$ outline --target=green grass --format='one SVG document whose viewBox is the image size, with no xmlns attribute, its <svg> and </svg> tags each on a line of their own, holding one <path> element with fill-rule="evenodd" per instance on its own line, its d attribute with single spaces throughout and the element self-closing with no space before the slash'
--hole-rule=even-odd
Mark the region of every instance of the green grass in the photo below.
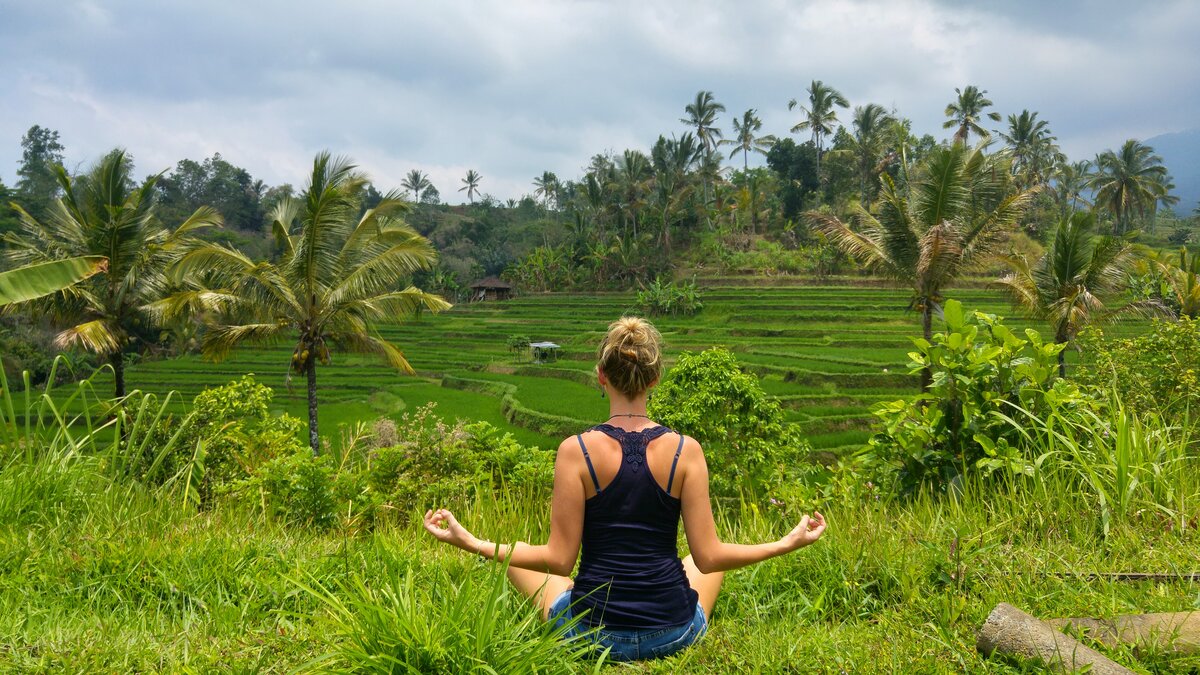
<svg viewBox="0 0 1200 675">
<path fill-rule="evenodd" d="M 590 668 L 554 643 L 531 609 L 497 580 L 495 567 L 435 542 L 414 523 L 392 522 L 371 533 L 292 530 L 227 504 L 199 513 L 172 494 L 108 480 L 98 457 L 28 458 L 9 456 L 0 469 L 0 670 L 28 672 L 282 672 L 386 665 L 384 654 L 440 672 L 467 671 L 473 657 L 508 663 L 519 673 L 537 662 L 546 673 Z M 974 633 L 994 604 L 1003 600 L 1042 617 L 1200 609 L 1200 584 L 1181 582 L 1118 582 L 1086 577 L 1095 571 L 1192 571 L 1200 539 L 1194 527 L 1181 530 L 1147 512 L 1117 523 L 1105 538 L 1088 503 L 1063 492 L 1049 498 L 1034 491 L 1004 494 L 970 484 L 960 501 L 922 497 L 904 504 L 855 499 L 821 505 L 831 523 L 825 538 L 806 550 L 728 575 L 708 636 L 697 646 L 671 659 L 606 670 L 661 673 L 816 672 L 1023 672 L 1002 662 L 983 660 L 974 649 Z M 479 534 L 503 541 L 543 541 L 549 525 L 545 494 L 481 495 L 457 515 Z M 790 527 L 800 504 L 785 512 L 764 503 L 753 509 L 718 512 L 719 533 L 731 541 L 752 542 L 777 538 Z M 1196 657 L 1108 650 L 1111 656 L 1144 672 L 1171 673 L 1200 667 Z"/>
</svg>

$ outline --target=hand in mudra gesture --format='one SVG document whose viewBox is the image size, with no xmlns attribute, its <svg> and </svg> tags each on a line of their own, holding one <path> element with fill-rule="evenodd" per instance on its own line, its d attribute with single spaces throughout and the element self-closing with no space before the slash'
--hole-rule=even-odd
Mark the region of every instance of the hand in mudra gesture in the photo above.
<svg viewBox="0 0 1200 675">
<path fill-rule="evenodd" d="M 448 543 L 462 549 L 474 552 L 474 545 L 476 538 L 458 522 L 453 514 L 448 509 L 428 510 L 424 517 L 424 527 L 429 533 L 441 542 Z"/>
<path fill-rule="evenodd" d="M 804 515 L 797 526 L 793 530 L 783 537 L 782 541 L 789 550 L 795 550 L 813 543 L 819 539 L 827 526 L 823 516 L 818 512 L 814 511 L 812 516 Z"/>
</svg>

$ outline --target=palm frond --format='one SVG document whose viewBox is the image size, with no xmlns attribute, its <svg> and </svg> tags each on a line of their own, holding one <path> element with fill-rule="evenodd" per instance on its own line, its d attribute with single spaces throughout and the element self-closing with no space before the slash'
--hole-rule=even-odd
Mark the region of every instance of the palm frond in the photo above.
<svg viewBox="0 0 1200 675">
<path fill-rule="evenodd" d="M 60 349 L 79 348 L 98 354 L 106 355 L 118 352 L 122 348 L 123 334 L 119 328 L 106 319 L 97 319 L 70 327 L 57 334 L 54 340 L 54 346 Z"/>
<path fill-rule="evenodd" d="M 407 374 L 415 374 L 414 370 L 401 351 L 394 345 L 384 339 L 363 333 L 354 333 L 349 332 L 333 334 L 333 339 L 342 346 L 354 352 L 377 355 L 388 365 Z"/>
<path fill-rule="evenodd" d="M 201 351 L 207 357 L 215 361 L 223 360 L 233 349 L 242 344 L 271 345 L 279 341 L 291 326 L 285 322 L 275 322 L 271 323 L 258 323 L 234 325 L 222 325 L 210 327 L 202 340 Z"/>
</svg>

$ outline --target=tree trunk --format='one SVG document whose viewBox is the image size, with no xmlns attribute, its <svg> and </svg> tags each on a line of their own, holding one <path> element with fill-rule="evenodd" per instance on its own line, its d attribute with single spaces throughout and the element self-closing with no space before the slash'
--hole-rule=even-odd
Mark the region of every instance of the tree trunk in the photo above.
<svg viewBox="0 0 1200 675">
<path fill-rule="evenodd" d="M 932 303 L 927 299 L 923 302 L 922 317 L 923 338 L 928 342 L 932 342 Z M 921 377 L 921 386 L 922 392 L 928 391 L 931 386 L 932 378 L 932 370 L 931 366 L 927 366 L 922 370 Z"/>
<path fill-rule="evenodd" d="M 1048 624 L 1006 603 L 999 603 L 988 616 L 977 637 L 977 648 L 985 657 L 997 653 L 1004 656 L 1039 660 L 1053 672 L 1071 673 L 1088 668 L 1093 675 L 1132 675 L 1132 671 L 1070 637 L 1056 630 Z"/>
<path fill-rule="evenodd" d="M 1070 626 L 1091 638 L 1111 647 L 1116 647 L 1123 643 L 1133 645 L 1139 649 L 1150 649 L 1156 651 L 1171 651 L 1177 654 L 1200 654 L 1200 611 L 1157 613 L 1117 616 L 1112 619 L 1078 618 L 1050 619 L 1046 622 L 1057 629 Z"/>
<path fill-rule="evenodd" d="M 670 232 L 670 226 L 668 218 L 668 209 L 664 207 L 663 214 L 663 244 L 666 255 L 669 259 L 671 253 Z"/>
<path fill-rule="evenodd" d="M 1065 358 L 1066 346 L 1069 342 L 1066 331 L 1065 326 L 1060 326 L 1056 331 L 1056 335 L 1055 339 L 1057 344 L 1063 345 L 1063 349 L 1058 354 L 1058 373 L 1060 378 L 1066 379 L 1066 369 Z"/>
<path fill-rule="evenodd" d="M 110 355 L 110 363 L 114 369 L 115 387 L 115 398 L 124 398 L 126 394 L 124 371 L 124 365 L 123 352 L 118 351 Z"/>
<path fill-rule="evenodd" d="M 318 412 L 316 381 L 316 366 L 315 357 L 310 357 L 306 367 L 309 426 L 309 438 L 311 451 L 315 457 L 319 453 Z"/>
</svg>

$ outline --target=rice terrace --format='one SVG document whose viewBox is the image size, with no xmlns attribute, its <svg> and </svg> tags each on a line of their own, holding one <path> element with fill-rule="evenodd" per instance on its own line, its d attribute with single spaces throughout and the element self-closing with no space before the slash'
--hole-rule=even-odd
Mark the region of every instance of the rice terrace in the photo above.
<svg viewBox="0 0 1200 675">
<path fill-rule="evenodd" d="M 0 120 L 0 673 L 1200 673 L 1200 135 L 1199 6 L 1185 1 L 972 5 L 940 2 L 680 3 L 295 4 L 283 12 L 213 3 L 13 3 L 0 24 L 0 52 L 11 75 Z"/>
</svg>

